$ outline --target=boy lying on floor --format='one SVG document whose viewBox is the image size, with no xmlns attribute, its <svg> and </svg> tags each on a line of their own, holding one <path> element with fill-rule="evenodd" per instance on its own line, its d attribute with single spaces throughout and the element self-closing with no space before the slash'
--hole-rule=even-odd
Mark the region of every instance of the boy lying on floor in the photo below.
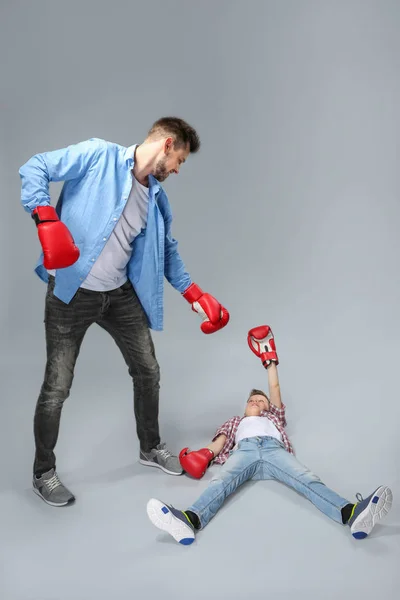
<svg viewBox="0 0 400 600">
<path fill-rule="evenodd" d="M 180 454 L 181 465 L 186 472 L 196 478 L 201 478 L 210 464 L 214 462 L 223 465 L 197 500 L 185 512 L 154 498 L 148 501 L 147 514 L 154 525 L 172 535 L 177 542 L 188 546 L 194 541 L 196 531 L 204 528 L 216 514 L 228 496 L 234 493 L 237 488 L 247 481 L 275 479 L 291 487 L 307 498 L 328 517 L 341 524 L 348 525 L 354 538 L 363 539 L 369 534 L 378 520 L 389 512 L 392 502 L 392 493 L 388 486 L 380 486 L 365 499 L 357 494 L 358 503 L 354 504 L 327 487 L 319 477 L 298 461 L 286 432 L 285 406 L 281 400 L 277 367 L 279 363 L 273 334 L 269 326 L 265 325 L 249 330 L 248 343 L 250 348 L 261 360 L 268 373 L 269 397 L 262 390 L 252 389 L 243 416 L 234 416 L 220 427 L 208 447 L 195 451 L 184 448 Z"/>
</svg>

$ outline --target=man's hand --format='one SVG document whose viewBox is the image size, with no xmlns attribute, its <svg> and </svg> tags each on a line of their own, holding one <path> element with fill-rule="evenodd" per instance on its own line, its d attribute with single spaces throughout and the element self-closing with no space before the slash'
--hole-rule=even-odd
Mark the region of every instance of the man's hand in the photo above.
<svg viewBox="0 0 400 600">
<path fill-rule="evenodd" d="M 44 259 L 43 264 L 46 269 L 59 269 L 69 267 L 77 261 L 80 255 L 80 251 L 75 244 L 72 236 L 65 224 L 60 221 L 55 209 L 51 206 L 39 206 L 31 212 L 37 226 L 38 235 L 43 251 Z"/>
<path fill-rule="evenodd" d="M 253 353 L 260 358 L 264 367 L 266 368 L 273 362 L 278 366 L 279 362 L 277 354 L 274 337 L 271 328 L 267 325 L 263 325 L 252 329 L 248 332 L 248 344 Z"/>
<path fill-rule="evenodd" d="M 196 451 L 191 451 L 187 448 L 182 449 L 179 455 L 180 463 L 182 467 L 188 474 L 197 479 L 202 478 L 215 456 L 213 451 L 207 447 Z"/>
<path fill-rule="evenodd" d="M 192 305 L 192 310 L 197 313 L 202 317 L 203 321 L 201 325 L 201 330 L 206 334 L 211 334 L 225 327 L 229 321 L 230 316 L 228 311 L 211 295 L 202 291 L 201 288 L 194 283 L 192 283 L 187 290 L 183 293 L 183 297 Z"/>
</svg>

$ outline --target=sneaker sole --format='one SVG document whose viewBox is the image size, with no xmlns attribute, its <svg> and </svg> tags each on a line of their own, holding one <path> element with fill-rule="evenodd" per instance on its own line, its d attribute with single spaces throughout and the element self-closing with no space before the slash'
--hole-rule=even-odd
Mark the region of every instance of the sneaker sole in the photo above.
<svg viewBox="0 0 400 600">
<path fill-rule="evenodd" d="M 75 498 L 71 498 L 71 499 L 63 503 L 55 503 L 50 501 L 45 498 L 44 497 L 37 488 L 33 487 L 33 489 L 34 493 L 38 496 L 47 504 L 54 507 L 61 507 L 66 506 L 73 503 L 75 500 Z"/>
<path fill-rule="evenodd" d="M 351 532 L 354 538 L 359 539 L 363 539 L 368 536 L 377 522 L 382 518 L 387 515 L 391 508 L 393 498 L 392 491 L 386 486 L 380 486 L 376 491 L 367 506 L 358 516 L 351 527 Z"/>
<path fill-rule="evenodd" d="M 193 532 L 190 527 L 185 525 L 182 521 L 174 516 L 165 504 L 156 499 L 151 499 L 147 504 L 147 514 L 152 523 L 159 529 L 170 534 L 177 542 L 183 545 L 190 545 L 194 541 L 195 537 Z"/>
<path fill-rule="evenodd" d="M 177 473 L 178 472 L 173 472 L 158 464 L 158 463 L 147 461 L 143 459 L 139 459 L 139 461 L 142 465 L 160 468 L 162 470 L 168 474 L 178 476 L 183 474 L 183 469 L 181 472 Z"/>
</svg>

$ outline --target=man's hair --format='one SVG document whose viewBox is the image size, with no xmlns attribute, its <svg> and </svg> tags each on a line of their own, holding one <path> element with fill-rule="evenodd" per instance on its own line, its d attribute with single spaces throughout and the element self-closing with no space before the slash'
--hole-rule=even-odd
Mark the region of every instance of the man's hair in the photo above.
<svg viewBox="0 0 400 600">
<path fill-rule="evenodd" d="M 264 391 L 257 389 L 253 388 L 250 392 L 249 396 L 248 397 L 248 402 L 250 398 L 255 395 L 260 395 L 264 396 L 269 402 L 269 399 L 267 395 Z"/>
<path fill-rule="evenodd" d="M 180 118 L 176 117 L 163 117 L 154 122 L 148 133 L 148 138 L 155 139 L 159 139 L 170 136 L 174 139 L 174 147 L 177 148 L 189 146 L 189 151 L 192 153 L 196 153 L 200 147 L 200 140 L 198 135 L 194 128 L 190 126 L 187 122 Z"/>
</svg>

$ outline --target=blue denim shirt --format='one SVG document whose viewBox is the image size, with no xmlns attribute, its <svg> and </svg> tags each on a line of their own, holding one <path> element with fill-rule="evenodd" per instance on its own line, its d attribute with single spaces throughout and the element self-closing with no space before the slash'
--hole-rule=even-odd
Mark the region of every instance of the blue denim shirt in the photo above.
<svg viewBox="0 0 400 600">
<path fill-rule="evenodd" d="M 22 166 L 19 171 L 22 183 L 21 202 L 26 211 L 31 212 L 36 206 L 50 205 L 49 181 L 65 181 L 56 206 L 56 213 L 69 229 L 80 252 L 80 258 L 74 265 L 57 271 L 54 294 L 65 303 L 69 303 L 99 255 L 123 211 L 131 190 L 134 146 L 126 147 L 97 138 L 93 138 L 64 148 L 35 155 Z M 164 276 L 178 292 L 183 293 L 192 282 L 178 251 L 178 244 L 171 234 L 172 213 L 167 195 L 158 181 L 151 175 L 149 181 L 149 199 L 147 225 L 132 243 L 133 252 L 127 267 L 127 275 L 135 290 L 147 316 L 149 327 L 160 332 L 163 328 L 164 302 L 163 288 Z M 48 274 L 43 265 L 43 251 L 35 265 L 35 272 L 44 282 L 48 282 Z"/>
</svg>

